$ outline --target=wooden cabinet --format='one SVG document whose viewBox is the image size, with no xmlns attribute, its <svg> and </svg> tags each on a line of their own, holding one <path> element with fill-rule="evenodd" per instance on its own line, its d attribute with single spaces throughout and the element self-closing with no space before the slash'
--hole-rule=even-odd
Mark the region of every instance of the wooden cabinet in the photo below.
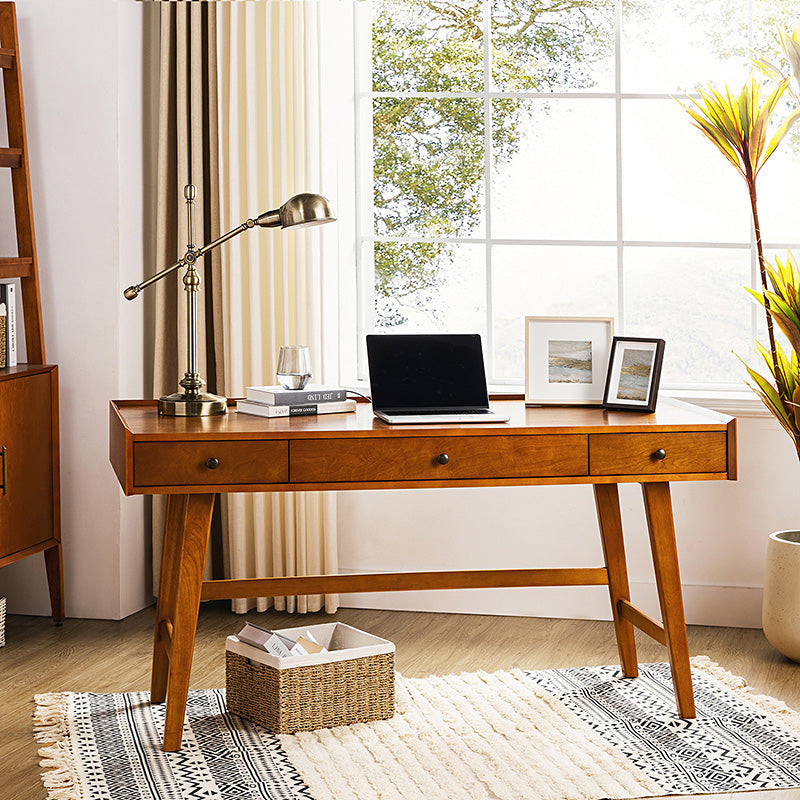
<svg viewBox="0 0 800 800">
<path fill-rule="evenodd" d="M 57 367 L 45 364 L 44 339 L 34 229 L 29 166 L 15 7 L 13 2 L 0 2 L 0 72 L 2 76 L 8 147 L 0 147 L 0 167 L 10 169 L 17 251 L 15 255 L 0 255 L 0 280 L 19 279 L 18 316 L 23 321 L 28 363 L 0 369 L 0 567 L 39 552 L 44 552 L 53 617 L 60 624 L 64 616 L 60 513 Z"/>
<path fill-rule="evenodd" d="M 0 451 L 2 487 L 0 491 L 0 558 L 12 556 L 29 548 L 37 548 L 52 540 L 55 519 L 53 474 L 56 455 L 54 444 L 55 438 L 52 426 L 55 385 L 55 366 L 47 371 L 0 378 Z"/>
<path fill-rule="evenodd" d="M 0 370 L 0 567 L 43 551 L 47 573 L 53 618 L 59 624 L 64 618 L 63 583 L 60 526 L 58 401 L 57 367 L 52 365 L 23 365 Z"/>
</svg>

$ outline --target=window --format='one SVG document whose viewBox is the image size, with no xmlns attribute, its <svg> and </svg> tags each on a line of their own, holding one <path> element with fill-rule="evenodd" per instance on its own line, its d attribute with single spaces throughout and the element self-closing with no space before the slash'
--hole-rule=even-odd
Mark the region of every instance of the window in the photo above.
<svg viewBox="0 0 800 800">
<path fill-rule="evenodd" d="M 663 387 L 741 388 L 743 370 L 732 351 L 748 359 L 761 317 L 742 287 L 758 281 L 747 194 L 742 179 L 693 125 L 676 100 L 709 81 L 740 88 L 749 68 L 750 47 L 781 64 L 776 27 L 790 28 L 795 21 L 783 0 L 509 0 L 374 0 L 357 4 L 357 223 L 360 332 L 477 331 L 483 335 L 490 383 L 521 384 L 523 375 L 525 315 L 615 316 L 618 333 L 666 339 Z M 791 134 L 759 177 L 760 214 L 767 250 L 776 253 L 800 242 L 800 132 Z"/>
</svg>

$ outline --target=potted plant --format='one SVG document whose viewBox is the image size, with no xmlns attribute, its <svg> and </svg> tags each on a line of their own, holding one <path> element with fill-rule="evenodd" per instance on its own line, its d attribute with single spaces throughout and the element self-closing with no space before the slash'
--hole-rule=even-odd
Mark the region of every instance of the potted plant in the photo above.
<svg viewBox="0 0 800 800">
<path fill-rule="evenodd" d="M 800 459 L 800 269 L 791 251 L 784 261 L 777 257 L 772 265 L 764 257 L 757 203 L 757 175 L 800 115 L 799 107 L 770 134 L 769 130 L 779 101 L 788 89 L 800 106 L 800 96 L 790 87 L 790 79 L 768 61 L 758 60 L 755 65 L 778 84 L 762 103 L 761 88 L 762 79 L 754 72 L 750 74 L 741 92 L 734 97 L 726 86 L 723 92 L 710 85 L 699 90 L 700 99 L 685 108 L 698 128 L 720 151 L 744 179 L 749 195 L 759 265 L 760 289 L 746 289 L 764 309 L 768 336 L 768 346 L 757 343 L 757 349 L 767 368 L 764 374 L 745 364 L 751 381 L 750 385 L 791 438 Z M 791 659 L 800 661 L 800 531 L 783 531 L 771 534 L 768 546 L 762 619 L 765 636 L 775 648 Z M 780 31 L 781 45 L 800 86 L 800 26 L 790 35 Z M 784 335 L 788 343 L 788 351 L 775 339 L 775 325 Z"/>
</svg>

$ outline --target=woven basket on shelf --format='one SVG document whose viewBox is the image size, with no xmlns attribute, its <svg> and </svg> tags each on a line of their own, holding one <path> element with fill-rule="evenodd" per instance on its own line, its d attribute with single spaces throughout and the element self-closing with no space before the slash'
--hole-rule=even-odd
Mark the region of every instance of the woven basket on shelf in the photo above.
<svg viewBox="0 0 800 800">
<path fill-rule="evenodd" d="M 261 725 L 274 733 L 291 733 L 390 718 L 394 713 L 394 652 L 278 670 L 266 664 L 253 663 L 248 658 L 228 651 L 226 655 L 226 693 L 228 710 Z"/>
</svg>

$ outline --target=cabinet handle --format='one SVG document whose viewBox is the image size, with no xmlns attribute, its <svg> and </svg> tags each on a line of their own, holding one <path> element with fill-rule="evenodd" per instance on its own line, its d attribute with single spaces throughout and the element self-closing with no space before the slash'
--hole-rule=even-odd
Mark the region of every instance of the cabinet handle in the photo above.
<svg viewBox="0 0 800 800">
<path fill-rule="evenodd" d="M 206 465 L 208 469 L 216 469 L 219 465 L 219 461 L 216 457 L 211 457 L 206 460 Z"/>
<path fill-rule="evenodd" d="M 651 456 L 656 460 L 664 460 L 667 454 L 665 449 L 660 448 L 654 452 Z"/>
<path fill-rule="evenodd" d="M 2 457 L 2 495 L 7 495 L 7 450 L 6 446 L 2 446 L 0 450 L 0 457 Z"/>
<path fill-rule="evenodd" d="M 444 465 L 445 465 L 449 462 L 449 458 L 448 454 L 444 453 L 440 453 L 442 454 L 439 454 L 436 460 L 439 464 Z"/>
</svg>

